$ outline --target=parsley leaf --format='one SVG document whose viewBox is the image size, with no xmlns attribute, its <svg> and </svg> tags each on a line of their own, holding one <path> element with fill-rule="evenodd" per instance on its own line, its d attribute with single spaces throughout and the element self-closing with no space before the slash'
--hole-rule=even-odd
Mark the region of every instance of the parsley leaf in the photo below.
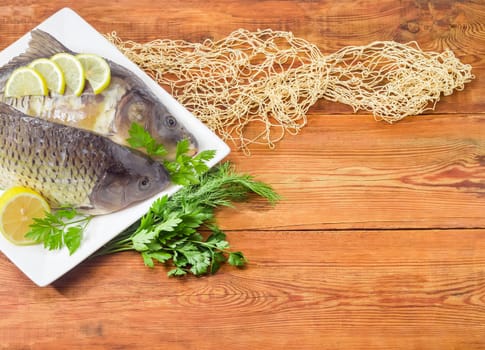
<svg viewBox="0 0 485 350">
<path fill-rule="evenodd" d="M 137 123 L 133 122 L 130 126 L 128 132 L 130 136 L 127 140 L 131 147 L 136 148 L 145 148 L 148 155 L 156 157 L 162 157 L 166 155 L 167 151 L 163 145 L 156 142 L 150 134 L 149 132 L 144 129 L 144 127 Z"/>
<path fill-rule="evenodd" d="M 165 161 L 164 164 L 171 176 L 171 179 L 173 183 L 185 186 L 199 183 L 199 177 L 210 169 L 205 163 L 215 157 L 216 152 L 213 150 L 208 150 L 202 151 L 194 157 L 187 155 L 189 148 L 189 141 L 185 139 L 177 143 L 176 156 L 175 161 Z"/>
<path fill-rule="evenodd" d="M 187 274 L 187 272 L 183 269 L 178 267 L 169 271 L 167 275 L 170 277 L 175 276 L 183 276 Z"/>
<path fill-rule="evenodd" d="M 83 236 L 83 232 L 92 217 L 87 215 L 80 215 L 76 209 L 65 207 L 47 214 L 42 218 L 34 218 L 34 222 L 30 226 L 30 231 L 26 233 L 26 237 L 31 239 L 38 243 L 42 243 L 45 248 L 49 250 L 57 250 L 66 246 L 71 256 L 80 246 Z"/>
<path fill-rule="evenodd" d="M 190 147 L 190 143 L 188 139 L 183 139 L 177 143 L 174 161 L 164 160 L 163 163 L 170 175 L 172 183 L 184 186 L 199 183 L 199 177 L 210 169 L 205 163 L 214 158 L 216 152 L 213 150 L 205 150 L 200 152 L 194 156 L 189 155 Z M 158 157 L 163 157 L 168 153 L 163 145 L 158 143 L 143 126 L 133 121 L 128 132 L 130 136 L 127 141 L 131 147 L 144 149 L 149 156 Z"/>
<path fill-rule="evenodd" d="M 133 244 L 133 248 L 138 251 L 142 252 L 148 249 L 150 242 L 151 242 L 157 237 L 158 233 L 154 230 L 147 229 L 143 229 L 139 231 L 134 236 L 132 240 Z"/>
<path fill-rule="evenodd" d="M 70 255 L 72 255 L 80 246 L 83 235 L 82 236 L 83 227 L 79 226 L 71 226 L 67 228 L 67 229 L 64 233 L 64 242 L 69 251 Z"/>
<path fill-rule="evenodd" d="M 246 259 L 242 252 L 231 252 L 229 255 L 228 261 L 229 265 L 241 267 L 239 266 L 244 266 L 246 262 Z"/>
</svg>

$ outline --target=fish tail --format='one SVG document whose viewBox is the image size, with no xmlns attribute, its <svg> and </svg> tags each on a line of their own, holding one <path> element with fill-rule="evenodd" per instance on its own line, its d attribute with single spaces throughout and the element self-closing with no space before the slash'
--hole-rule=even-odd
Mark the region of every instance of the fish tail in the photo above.
<svg viewBox="0 0 485 350">
<path fill-rule="evenodd" d="M 34 60 L 38 58 L 48 58 L 59 52 L 74 53 L 67 48 L 51 35 L 48 33 L 39 29 L 36 29 L 31 32 L 31 38 L 28 47 L 25 52 L 10 60 L 7 64 L 0 68 L 0 72 L 15 69 L 22 66 L 27 65 Z"/>
</svg>

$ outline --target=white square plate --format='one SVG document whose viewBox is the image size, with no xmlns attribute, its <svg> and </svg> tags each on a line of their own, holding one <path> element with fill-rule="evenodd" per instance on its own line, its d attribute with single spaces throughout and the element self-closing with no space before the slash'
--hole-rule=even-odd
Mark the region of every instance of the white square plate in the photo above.
<svg viewBox="0 0 485 350">
<path fill-rule="evenodd" d="M 39 286 L 45 286 L 51 283 L 80 263 L 146 213 L 154 199 L 177 191 L 181 187 L 172 185 L 155 197 L 120 211 L 114 213 L 93 218 L 86 230 L 80 247 L 71 257 L 66 249 L 55 251 L 47 251 L 41 245 L 27 246 L 16 246 L 9 242 L 0 233 L 0 250 L 26 275 Z M 216 149 L 216 156 L 207 164 L 212 167 L 228 155 L 230 151 L 228 146 L 202 123 L 188 111 L 137 66 L 129 60 L 114 46 L 70 8 L 64 8 L 53 15 L 36 27 L 51 34 L 68 48 L 76 52 L 95 53 L 124 66 L 139 76 L 160 99 L 171 112 L 194 135 L 198 142 L 200 150 Z M 30 37 L 29 32 L 0 53 L 0 66 L 4 65 L 12 58 L 24 52 L 27 47 Z"/>
</svg>

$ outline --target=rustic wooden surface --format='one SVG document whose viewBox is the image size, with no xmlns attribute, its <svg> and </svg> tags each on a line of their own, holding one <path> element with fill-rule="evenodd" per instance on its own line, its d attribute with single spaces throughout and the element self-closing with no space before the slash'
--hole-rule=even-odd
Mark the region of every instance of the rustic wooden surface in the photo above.
<svg viewBox="0 0 485 350">
<path fill-rule="evenodd" d="M 0 253 L 0 349 L 134 349 L 138 348 L 209 349 L 485 349 L 485 81 L 485 2 L 481 0 L 403 0 L 357 1 L 209 0 L 199 1 L 107 0 L 49 1 L 5 0 L 0 5 L 0 50 L 62 7 L 70 6 L 103 34 L 115 30 L 122 38 L 143 41 L 164 37 L 194 41 L 221 37 L 238 28 L 288 30 L 318 45 L 322 51 L 330 53 L 346 45 L 363 45 L 376 40 L 417 41 L 423 49 L 440 51 L 449 46 L 462 61 L 473 65 L 476 79 L 461 92 L 442 98 L 435 111 L 419 117 L 410 117 L 394 125 L 374 121 L 373 117 L 364 113 L 356 115 L 346 106 L 321 100 L 310 110 L 308 126 L 297 136 L 287 137 L 272 151 L 260 146 L 253 147 L 250 158 L 235 150 L 229 157 L 240 171 L 248 172 L 273 185 L 285 199 L 272 210 L 258 200 L 219 212 L 219 223 L 225 228 L 232 246 L 245 252 L 251 263 L 242 271 L 225 266 L 218 275 L 200 278 L 168 279 L 163 268 L 151 270 L 143 266 L 139 255 L 127 253 L 88 260 L 46 289 L 37 287 Z"/>
</svg>

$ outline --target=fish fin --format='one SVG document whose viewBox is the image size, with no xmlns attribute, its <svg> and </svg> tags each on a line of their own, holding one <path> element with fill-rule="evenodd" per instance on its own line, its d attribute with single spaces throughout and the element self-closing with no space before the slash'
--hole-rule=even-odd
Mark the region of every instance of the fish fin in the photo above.
<svg viewBox="0 0 485 350">
<path fill-rule="evenodd" d="M 50 34 L 40 29 L 31 30 L 31 38 L 27 50 L 23 53 L 9 61 L 6 65 L 1 68 L 0 70 L 5 70 L 14 69 L 22 66 L 27 65 L 37 58 L 49 58 L 55 54 L 62 52 L 73 53 Z"/>
<path fill-rule="evenodd" d="M 1 102 L 0 103 L 0 114 L 9 114 L 9 115 L 13 114 L 24 115 L 23 113 L 9 105 L 5 103 Z"/>
<path fill-rule="evenodd" d="M 89 214 L 96 214 L 96 209 L 93 205 L 89 204 L 85 204 L 83 205 L 77 206 L 76 208 L 80 213 Z"/>
</svg>

